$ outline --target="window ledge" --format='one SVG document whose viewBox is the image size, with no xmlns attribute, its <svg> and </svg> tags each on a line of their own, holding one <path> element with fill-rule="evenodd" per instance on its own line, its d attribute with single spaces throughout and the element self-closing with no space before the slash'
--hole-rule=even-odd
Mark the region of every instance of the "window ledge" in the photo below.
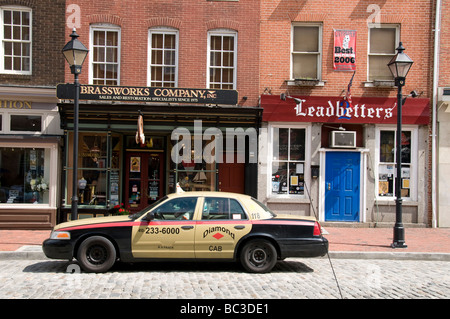
<svg viewBox="0 0 450 319">
<path fill-rule="evenodd" d="M 396 205 L 395 200 L 393 197 L 391 200 L 384 198 L 380 198 L 379 196 L 376 200 L 378 206 L 394 206 Z M 403 198 L 402 206 L 419 206 L 419 202 L 405 198 Z"/>
<path fill-rule="evenodd" d="M 284 203 L 298 203 L 303 204 L 301 203 L 309 204 L 310 202 L 310 200 L 306 198 L 302 197 L 296 198 L 290 197 L 287 195 L 281 195 L 278 197 L 279 196 L 275 197 L 275 196 L 267 198 L 267 204 Z M 300 196 L 302 195 L 297 195 Z"/>
<path fill-rule="evenodd" d="M 327 81 L 323 81 L 316 79 L 295 79 L 293 80 L 288 80 L 284 81 L 286 82 L 288 86 L 300 86 L 305 87 L 318 86 L 324 86 L 326 82 Z"/>
<path fill-rule="evenodd" d="M 395 87 L 395 81 L 393 80 L 375 80 L 371 81 L 363 82 L 365 88 L 366 87 L 372 87 L 387 88 L 391 88 Z"/>
</svg>

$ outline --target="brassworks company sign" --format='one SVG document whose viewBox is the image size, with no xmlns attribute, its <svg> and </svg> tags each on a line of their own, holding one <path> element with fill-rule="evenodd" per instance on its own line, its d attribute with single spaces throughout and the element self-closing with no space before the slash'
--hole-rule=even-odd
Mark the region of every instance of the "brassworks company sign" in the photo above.
<svg viewBox="0 0 450 319">
<path fill-rule="evenodd" d="M 177 103 L 217 104 L 223 104 L 232 105 L 237 104 L 238 92 L 234 90 L 199 89 L 183 88 L 169 88 L 147 87 L 113 86 L 91 85 L 80 85 L 80 100 L 122 101 L 131 102 L 154 102 Z M 57 97 L 60 99 L 74 99 L 75 88 L 74 84 L 59 84 L 57 87 Z"/>
</svg>

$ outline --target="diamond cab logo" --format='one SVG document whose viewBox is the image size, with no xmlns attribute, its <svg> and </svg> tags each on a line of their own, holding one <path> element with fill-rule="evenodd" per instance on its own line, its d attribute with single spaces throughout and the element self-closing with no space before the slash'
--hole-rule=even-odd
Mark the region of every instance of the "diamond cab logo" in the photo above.
<svg viewBox="0 0 450 319">
<path fill-rule="evenodd" d="M 216 233 L 216 234 L 211 237 L 213 237 L 217 239 L 218 240 L 222 238 L 223 237 L 225 236 L 219 233 Z"/>
<path fill-rule="evenodd" d="M 204 231 L 203 235 L 203 239 L 204 238 L 210 234 L 215 234 L 211 236 L 215 238 L 218 240 L 225 236 L 225 235 L 229 235 L 234 241 L 235 237 L 235 234 L 227 228 L 225 227 L 220 226 L 216 226 L 214 227 L 210 227 Z"/>
</svg>

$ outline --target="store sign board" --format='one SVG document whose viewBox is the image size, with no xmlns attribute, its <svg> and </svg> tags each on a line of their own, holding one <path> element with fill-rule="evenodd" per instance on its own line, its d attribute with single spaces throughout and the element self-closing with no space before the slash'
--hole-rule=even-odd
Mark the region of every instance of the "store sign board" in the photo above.
<svg viewBox="0 0 450 319">
<path fill-rule="evenodd" d="M 233 105 L 237 104 L 238 96 L 238 92 L 235 90 L 196 89 L 186 88 L 171 88 L 149 87 L 113 86 L 91 85 L 80 85 L 80 100 L 118 101 L 127 102 L 152 102 L 175 103 L 216 104 L 222 104 Z M 57 97 L 60 99 L 74 99 L 74 95 L 75 89 L 74 84 L 59 84 L 57 87 Z"/>
<path fill-rule="evenodd" d="M 15 110 L 23 109 L 27 110 L 32 109 L 32 102 L 28 101 L 24 101 L 6 100 L 0 100 L 0 109 L 17 109 Z"/>
<path fill-rule="evenodd" d="M 263 121 L 309 122 L 364 124 L 395 124 L 397 121 L 397 98 L 370 97 L 352 97 L 352 104 L 344 103 L 342 97 L 314 96 L 294 96 L 295 99 L 289 98 L 281 101 L 280 96 L 272 95 L 261 95 L 261 107 L 264 109 L 263 114 Z M 430 100 L 426 98 L 407 98 L 402 108 L 402 122 L 405 124 L 421 124 L 425 125 L 429 123 L 430 109 Z"/>
</svg>

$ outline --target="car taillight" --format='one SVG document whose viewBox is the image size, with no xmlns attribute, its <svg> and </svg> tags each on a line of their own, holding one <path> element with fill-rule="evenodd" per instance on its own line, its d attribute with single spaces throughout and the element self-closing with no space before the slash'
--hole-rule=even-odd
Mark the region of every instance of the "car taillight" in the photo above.
<svg viewBox="0 0 450 319">
<path fill-rule="evenodd" d="M 314 225 L 313 237 L 314 236 L 321 236 L 321 228 L 320 224 L 316 221 Z"/>
</svg>

